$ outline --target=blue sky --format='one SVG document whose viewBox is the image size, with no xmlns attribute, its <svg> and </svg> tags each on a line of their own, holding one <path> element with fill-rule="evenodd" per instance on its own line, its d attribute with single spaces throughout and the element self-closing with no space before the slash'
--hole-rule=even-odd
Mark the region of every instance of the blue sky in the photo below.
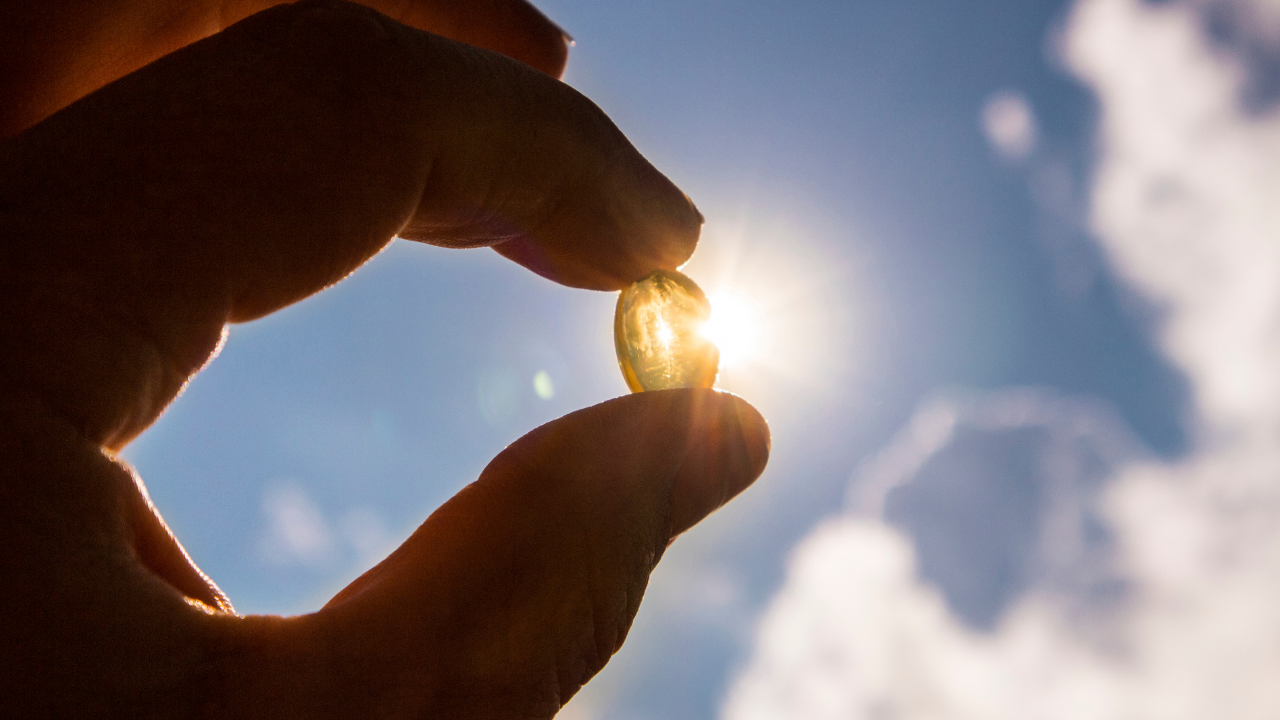
<svg viewBox="0 0 1280 720">
<path fill-rule="evenodd" d="M 943 599 L 950 627 L 998 638 L 1019 597 L 1044 585 L 1094 600 L 1127 587 L 1123 579 L 1078 580 L 1124 533 L 1092 510 L 1070 516 L 1088 540 L 1070 562 L 1041 539 L 1049 500 L 1066 494 L 1090 505 L 1130 462 L 1180 463 L 1203 447 L 1199 435 L 1219 407 L 1197 389 L 1218 387 L 1195 337 L 1170 346 L 1162 335 L 1195 300 L 1150 272 L 1126 224 L 1098 211 L 1110 149 L 1130 137 L 1103 121 L 1133 87 L 1119 84 L 1124 47 L 1106 56 L 1103 31 L 1072 19 L 1084 5 L 1130 11 L 1134 38 L 1185 35 L 1200 43 L 1183 54 L 1202 65 L 1223 51 L 1265 70 L 1271 39 L 1226 22 L 1267 1 L 1140 4 L 1129 0 L 924 2 L 598 2 L 548 0 L 539 6 L 576 38 L 565 80 L 599 103 L 644 154 L 694 198 L 707 219 L 702 246 L 687 270 L 709 290 L 728 287 L 760 303 L 769 345 L 756 363 L 725 374 L 725 386 L 756 402 L 773 424 L 774 456 L 758 486 L 675 544 L 657 573 L 627 647 L 567 712 L 577 718 L 704 718 L 716 716 L 745 676 L 769 688 L 766 607 L 785 625 L 788 592 L 804 575 L 787 564 L 818 525 L 846 512 L 846 496 L 880 476 L 875 461 L 895 446 L 918 464 L 893 476 L 879 516 L 860 537 L 905 564 L 904 576 Z M 312 610 L 406 536 L 436 506 L 476 476 L 497 450 L 544 421 L 626 391 L 612 355 L 612 296 L 558 287 L 484 251 L 448 251 L 399 241 L 344 283 L 267 319 L 233 328 L 225 350 L 151 430 L 128 449 L 163 514 L 196 560 L 245 612 L 291 613 Z M 983 112 L 1000 96 L 1029 111 L 1034 143 L 1012 154 L 995 142 Z M 936 445 L 913 445 L 912 426 L 940 406 L 952 420 Z M 752 716 L 735 704 L 726 717 L 804 717 L 795 707 Z M 993 421 L 1010 402 L 1032 420 Z M 1064 452 L 1084 470 L 1061 480 Z M 1155 54 L 1149 77 L 1173 73 Z M 1254 114 L 1265 105 L 1265 83 L 1256 84 Z M 550 379 L 551 394 L 534 388 L 539 372 Z M 1230 86 L 1234 74 L 1202 82 Z"/>
</svg>

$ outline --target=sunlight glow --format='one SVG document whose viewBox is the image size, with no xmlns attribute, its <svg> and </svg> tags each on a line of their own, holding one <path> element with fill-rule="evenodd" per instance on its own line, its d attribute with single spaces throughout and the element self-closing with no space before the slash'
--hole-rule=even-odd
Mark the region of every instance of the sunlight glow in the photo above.
<svg viewBox="0 0 1280 720">
<path fill-rule="evenodd" d="M 746 298 L 736 293 L 720 292 L 710 294 L 711 316 L 702 329 L 702 335 L 719 347 L 721 367 L 728 368 L 741 366 L 753 359 L 760 350 L 762 330 L 760 313 Z"/>
<path fill-rule="evenodd" d="M 658 340 L 665 346 L 670 346 L 674 338 L 674 333 L 670 327 L 666 324 L 665 320 L 659 319 L 657 332 Z"/>
<path fill-rule="evenodd" d="M 715 387 L 747 398 L 770 417 L 771 422 L 783 422 L 784 411 L 796 418 L 815 408 L 827 406 L 838 393 L 854 391 L 870 350 L 875 347 L 865 341 L 866 319 L 876 306 L 871 283 L 863 278 L 861 264 L 815 238 L 851 232 L 836 228 L 815 229 L 792 217 L 754 217 L 746 209 L 739 220 L 725 224 L 707 224 L 697 254 L 680 270 L 699 281 L 712 308 L 700 334 L 719 348 L 721 356 Z"/>
</svg>

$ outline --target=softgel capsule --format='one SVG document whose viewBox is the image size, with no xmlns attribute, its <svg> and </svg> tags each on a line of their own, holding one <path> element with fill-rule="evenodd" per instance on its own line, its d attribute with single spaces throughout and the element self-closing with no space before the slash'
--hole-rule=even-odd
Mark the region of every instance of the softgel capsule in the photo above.
<svg viewBox="0 0 1280 720">
<path fill-rule="evenodd" d="M 719 362 L 719 349 L 701 333 L 712 312 L 710 304 L 702 290 L 688 277 L 676 271 L 656 270 L 621 291 L 616 308 L 614 334 L 618 361 L 628 387 L 634 392 L 674 388 L 711 387 L 715 383 Z"/>
</svg>

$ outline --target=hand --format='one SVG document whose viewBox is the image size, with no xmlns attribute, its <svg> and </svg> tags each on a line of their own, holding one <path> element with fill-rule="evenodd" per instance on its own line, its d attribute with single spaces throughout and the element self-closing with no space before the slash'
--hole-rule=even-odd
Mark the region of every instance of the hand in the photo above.
<svg viewBox="0 0 1280 720">
<path fill-rule="evenodd" d="M 104 85 L 174 51 L 213 34 L 253 14 L 279 4 L 276 0 L 195 0 L 160 2 L 152 0 L 45 0 L 41 2 L 9 3 L 0 13 L 0 99 L 0 137 L 10 137 Z M 362 3 L 404 24 L 510 56 L 553 76 L 562 74 L 567 56 L 567 40 L 562 31 L 523 0 L 372 0 Z"/>
<path fill-rule="evenodd" d="M 363 7 L 332 1 L 273 7 L 222 31 L 207 18 L 248 16 L 249 6 L 208 13 L 203 22 L 172 23 L 110 56 L 119 74 L 205 34 L 207 38 L 169 54 L 44 118 L 80 90 L 108 83 L 50 72 L 4 76 L 13 97 L 58 98 L 6 117 L 17 133 L 0 151 L 0 468 L 0 571 L 7 581 L 0 599 L 1 688 L 7 708 L 21 717 L 550 717 L 620 647 L 652 569 L 670 541 L 756 479 L 766 462 L 769 433 L 760 415 L 738 398 L 702 389 L 630 395 L 565 416 L 526 435 L 494 459 L 479 479 L 430 516 L 404 545 L 311 616 L 237 617 L 224 595 L 192 564 L 149 502 L 141 481 L 113 454 L 149 425 L 218 348 L 226 324 L 260 317 L 337 282 L 396 236 L 456 247 L 487 246 L 553 280 L 579 287 L 614 290 L 655 268 L 679 266 L 695 246 L 702 218 L 684 196 L 640 156 L 595 106 L 551 77 L 501 55 L 402 25 Z M 508 53 L 556 74 L 564 60 L 558 31 L 518 1 L 490 0 L 469 24 L 451 3 L 417 0 L 401 17 Z M 67 21 L 78 28 L 141 28 L 135 7 L 105 3 Z M 51 55 L 75 67 L 74 42 L 54 24 L 45 29 Z"/>
</svg>

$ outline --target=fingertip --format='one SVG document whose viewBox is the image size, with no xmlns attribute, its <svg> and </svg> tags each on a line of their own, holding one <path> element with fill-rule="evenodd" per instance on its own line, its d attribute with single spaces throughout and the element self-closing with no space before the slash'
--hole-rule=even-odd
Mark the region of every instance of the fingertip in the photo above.
<svg viewBox="0 0 1280 720">
<path fill-rule="evenodd" d="M 771 432 L 766 419 L 754 406 L 735 394 L 717 390 L 713 390 L 718 401 L 723 405 L 718 423 L 709 429 L 716 434 L 714 439 L 727 445 L 722 451 L 725 456 L 722 460 L 726 473 L 727 501 L 751 485 L 764 472 L 771 450 Z"/>
<path fill-rule="evenodd" d="M 642 265 L 636 268 L 635 276 L 628 280 L 633 281 L 639 279 L 657 267 L 673 270 L 678 269 L 690 260 L 697 249 L 705 219 L 688 195 L 680 191 L 672 183 L 671 188 L 675 191 L 665 203 L 668 219 L 666 226 L 657 230 L 658 238 L 651 243 L 656 249 L 653 267 Z"/>
<path fill-rule="evenodd" d="M 673 181 L 649 165 L 647 166 L 657 178 L 649 186 L 647 201 L 635 214 L 638 227 L 642 227 L 648 232 L 648 236 L 632 243 L 640 251 L 635 253 L 633 263 L 625 280 L 630 284 L 658 268 L 675 270 L 689 261 L 698 246 L 705 219 L 688 194 L 683 192 Z"/>
<path fill-rule="evenodd" d="M 554 78 L 561 78 L 567 65 L 569 49 L 572 40 L 567 33 L 532 4 L 523 0 L 490 0 L 466 6 L 465 15 L 453 18 L 451 28 L 431 27 L 426 28 L 457 40 L 495 51 L 522 62 Z M 422 4 L 429 4 L 421 0 L 416 0 Z"/>
<path fill-rule="evenodd" d="M 559 34 L 558 42 L 551 45 L 547 66 L 543 71 L 549 75 L 558 79 L 562 79 L 567 67 L 569 52 L 574 43 L 573 38 L 558 27 L 553 25 Z"/>
<path fill-rule="evenodd" d="M 700 211 L 692 199 L 685 193 L 685 198 L 697 220 L 697 225 L 700 227 L 705 224 L 705 216 Z"/>
<path fill-rule="evenodd" d="M 691 199 L 630 147 L 631 162 L 604 178 L 587 178 L 548 203 L 558 209 L 550 221 L 540 225 L 536 231 L 492 246 L 498 253 L 544 277 L 570 287 L 617 292 L 656 269 L 676 270 L 688 262 L 697 248 L 705 219 Z"/>
<path fill-rule="evenodd" d="M 771 436 L 767 422 L 755 408 L 738 396 L 714 390 L 675 391 L 692 393 L 692 431 L 687 454 L 677 473 L 671 490 L 672 538 L 687 530 L 746 489 L 763 473 L 771 450 Z"/>
<path fill-rule="evenodd" d="M 519 0 L 511 5 L 514 30 L 505 36 L 506 48 L 500 40 L 493 49 L 523 62 L 554 78 L 561 78 L 566 68 L 572 39 L 560 26 L 551 20 L 531 3 Z"/>
<path fill-rule="evenodd" d="M 759 411 L 740 397 L 723 392 L 733 398 L 739 426 L 743 439 L 745 451 L 748 457 L 753 481 L 762 474 L 771 453 L 771 431 L 767 421 Z"/>
<path fill-rule="evenodd" d="M 528 48 L 512 51 L 513 57 L 556 79 L 561 79 L 567 67 L 572 38 L 552 22 L 543 18 L 547 27 L 539 33 L 540 37 L 530 43 Z"/>
</svg>

